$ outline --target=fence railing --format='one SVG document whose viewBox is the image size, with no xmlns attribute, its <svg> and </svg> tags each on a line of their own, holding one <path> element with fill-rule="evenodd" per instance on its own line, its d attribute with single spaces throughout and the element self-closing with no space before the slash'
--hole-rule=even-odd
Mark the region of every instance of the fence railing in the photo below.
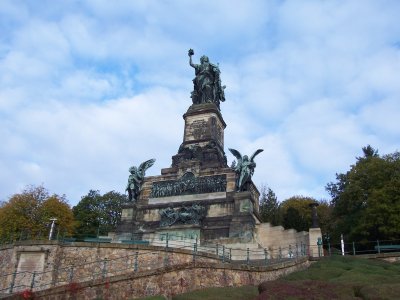
<svg viewBox="0 0 400 300">
<path fill-rule="evenodd" d="M 240 248 L 228 247 L 223 244 L 214 244 L 200 245 L 196 239 L 187 240 L 171 239 L 161 236 L 153 240 L 152 245 L 159 249 L 143 250 L 147 248 L 141 248 L 140 252 L 133 249 L 134 253 L 130 255 L 109 259 L 105 259 L 71 265 L 59 268 L 41 272 L 17 271 L 0 276 L 0 294 L 10 294 L 26 290 L 35 291 L 46 289 L 52 287 L 108 277 L 118 275 L 127 274 L 133 272 L 140 272 L 159 269 L 184 263 L 194 263 L 205 258 L 210 258 L 225 263 L 244 264 L 250 266 L 268 266 L 308 255 L 308 247 L 305 243 L 300 243 L 284 247 L 270 248 L 266 249 L 260 248 Z M 173 252 L 179 252 L 179 250 L 186 250 L 186 258 L 184 262 L 174 258 Z M 59 240 L 60 243 L 72 243 L 67 240 Z"/>
<path fill-rule="evenodd" d="M 337 242 L 332 243 L 328 238 L 324 238 L 322 246 L 324 255 L 352 255 L 375 254 L 391 252 L 400 252 L 400 240 L 381 240 L 369 241 L 347 242 L 343 241 L 343 243 Z"/>
<path fill-rule="evenodd" d="M 98 279 L 102 279 L 112 276 L 159 269 L 184 263 L 194 263 L 205 258 L 215 259 L 223 263 L 229 263 L 252 266 L 268 266 L 309 255 L 309 246 L 302 242 L 288 245 L 284 247 L 267 248 L 231 247 L 221 243 L 200 245 L 199 241 L 195 238 L 179 238 L 175 235 L 170 239 L 167 233 L 159 236 L 155 236 L 151 242 L 143 243 L 139 240 L 131 240 L 126 242 L 155 246 L 157 248 L 140 248 L 140 250 L 131 249 L 135 253 L 115 258 L 91 261 L 79 264 L 68 265 L 64 267 L 41 272 L 18 271 L 0 275 L 0 294 L 11 294 L 25 290 L 36 291 L 57 286 Z M 385 240 L 354 242 L 332 243 L 326 238 L 323 243 L 311 246 L 318 246 L 318 252 L 320 256 L 335 255 L 356 255 L 387 252 L 392 251 L 400 252 L 400 240 Z M 173 252 L 177 253 L 181 250 L 185 250 L 186 258 L 184 262 L 174 257 Z M 70 244 L 73 242 L 68 238 L 61 238 L 59 244 Z M 99 239 L 91 243 L 109 243 L 108 239 Z"/>
<path fill-rule="evenodd" d="M 296 243 L 289 244 L 285 247 L 276 247 L 262 248 L 259 244 L 253 243 L 247 244 L 252 247 L 241 246 L 243 247 L 231 246 L 228 244 L 229 240 L 221 241 L 222 242 L 213 244 L 209 243 L 204 244 L 200 244 L 198 239 L 194 237 L 188 239 L 183 236 L 181 238 L 175 234 L 171 236 L 167 233 L 153 236 L 151 241 L 148 243 L 151 245 L 169 248 L 181 249 L 185 249 L 193 251 L 193 247 L 196 247 L 197 252 L 202 252 L 214 254 L 222 258 L 228 258 L 228 261 L 236 261 L 259 260 L 267 258 L 268 259 L 274 259 L 293 258 L 308 255 L 308 247 L 305 242 L 300 241 Z"/>
</svg>

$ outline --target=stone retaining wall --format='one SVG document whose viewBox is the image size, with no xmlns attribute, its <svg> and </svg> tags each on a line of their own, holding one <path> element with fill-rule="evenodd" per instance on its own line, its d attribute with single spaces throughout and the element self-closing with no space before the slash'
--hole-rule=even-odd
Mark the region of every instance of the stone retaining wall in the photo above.
<svg viewBox="0 0 400 300">
<path fill-rule="evenodd" d="M 166 249 L 162 247 L 136 245 L 85 243 L 81 242 L 64 244 L 53 241 L 23 241 L 0 248 L 0 295 L 8 292 L 11 285 L 13 285 L 13 291 L 20 291 L 31 287 L 33 282 L 34 290 L 39 290 L 66 284 L 70 282 L 77 282 L 130 273 L 134 270 L 141 272 L 157 269 L 164 266 L 186 264 L 193 261 L 193 251 L 182 249 Z M 197 262 L 215 262 L 219 259 L 214 255 L 203 253 L 198 253 L 196 258 Z M 38 262 L 37 257 L 41 258 Z"/>
<path fill-rule="evenodd" d="M 156 270 L 151 270 L 139 273 L 133 273 L 116 276 L 109 278 L 96 280 L 63 286 L 41 291 L 35 293 L 35 299 L 57 300 L 66 299 L 114 299 L 118 300 L 127 299 L 132 299 L 154 295 L 163 295 L 169 298 L 174 295 L 203 288 L 251 285 L 256 285 L 264 281 L 273 280 L 295 271 L 307 268 L 309 264 L 307 257 L 268 267 L 259 267 L 237 266 L 230 264 L 203 262 L 189 263 Z M 17 299 L 12 296 L 5 299 Z"/>
<path fill-rule="evenodd" d="M 11 245 L 5 245 L 7 246 L 0 247 L 0 274 L 7 274 L 10 269 L 11 271 L 12 267 L 12 258 L 14 250 L 14 247 Z"/>
<path fill-rule="evenodd" d="M 13 259 L 12 259 L 14 251 L 14 247 L 11 245 L 5 245 L 7 246 L 0 247 L 0 275 L 4 276 L 14 271 L 11 270 L 14 270 Z M 0 290 L 7 287 L 7 285 L 6 287 L 8 277 L 2 277 L 0 280 Z M 1 291 L 0 294 L 1 296 Z"/>
<path fill-rule="evenodd" d="M 273 257 L 277 257 L 278 253 L 278 248 L 286 249 L 282 253 L 286 256 L 288 251 L 288 246 L 291 245 L 292 249 L 295 249 L 295 246 L 306 245 L 309 247 L 309 233 L 304 231 L 298 232 L 293 229 L 289 229 L 285 230 L 283 226 L 273 226 L 269 223 L 261 223 L 256 226 L 256 239 L 263 248 L 267 248 L 272 256 Z"/>
</svg>

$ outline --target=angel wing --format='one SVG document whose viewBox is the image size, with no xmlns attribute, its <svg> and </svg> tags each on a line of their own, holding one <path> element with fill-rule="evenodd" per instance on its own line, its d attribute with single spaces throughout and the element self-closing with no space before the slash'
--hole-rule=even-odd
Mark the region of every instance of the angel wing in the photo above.
<svg viewBox="0 0 400 300">
<path fill-rule="evenodd" d="M 242 160 L 242 156 L 239 151 L 238 151 L 234 149 L 228 148 L 231 153 L 239 160 Z"/>
<path fill-rule="evenodd" d="M 144 178 L 146 170 L 148 169 L 155 163 L 155 159 L 150 159 L 146 161 L 142 163 L 141 163 L 138 169 L 138 172 L 142 178 Z"/>
<path fill-rule="evenodd" d="M 254 160 L 255 156 L 256 156 L 260 153 L 264 151 L 263 149 L 260 149 L 256 150 L 250 158 L 250 161 L 253 162 L 254 162 Z"/>
</svg>

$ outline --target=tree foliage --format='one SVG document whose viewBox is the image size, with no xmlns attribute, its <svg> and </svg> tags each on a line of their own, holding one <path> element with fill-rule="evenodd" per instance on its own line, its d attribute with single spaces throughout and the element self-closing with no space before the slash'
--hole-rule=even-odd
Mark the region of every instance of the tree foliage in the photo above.
<svg viewBox="0 0 400 300">
<path fill-rule="evenodd" d="M 279 204 L 276 196 L 272 189 L 268 188 L 264 185 L 262 186 L 261 187 L 261 193 L 259 209 L 262 222 L 269 222 L 272 226 L 276 226 L 280 224 L 279 213 Z"/>
<path fill-rule="evenodd" d="M 392 154 L 381 156 L 378 155 L 378 151 L 369 146 L 362 148 L 364 156 L 356 159 L 355 165 L 352 165 L 349 171 L 343 174 L 336 174 L 336 182 L 327 183 L 326 189 L 332 196 L 333 215 L 335 219 L 335 228 L 334 233 L 337 237 L 342 232 L 347 238 L 355 240 L 400 239 L 400 153 L 396 152 Z"/>
<path fill-rule="evenodd" d="M 311 203 L 318 203 L 317 212 L 320 227 L 323 232 L 326 232 L 331 226 L 331 209 L 328 203 L 324 200 L 318 201 L 314 198 L 301 196 L 294 196 L 282 202 L 279 207 L 282 221 L 282 225 L 286 229 L 295 229 L 298 231 L 308 231 L 312 224 L 312 209 L 310 206 Z"/>
<path fill-rule="evenodd" d="M 308 231 L 311 225 L 311 207 L 308 205 L 316 201 L 313 198 L 300 196 L 294 196 L 282 202 L 280 206 L 280 210 L 282 219 L 282 224 L 285 229 L 295 229 L 298 231 Z"/>
<path fill-rule="evenodd" d="M 81 200 L 73 209 L 74 216 L 77 223 L 76 235 L 81 237 L 88 236 L 99 235 L 97 234 L 103 235 L 115 229 L 121 217 L 121 204 L 127 201 L 126 195 L 113 191 L 111 191 L 101 196 L 100 191 L 90 190 L 88 194 L 82 197 Z"/>
<path fill-rule="evenodd" d="M 50 218 L 57 218 L 56 222 L 59 232 L 65 232 L 72 233 L 74 224 L 72 211 L 64 196 L 60 196 L 56 194 L 50 195 L 48 191 L 42 186 L 29 186 L 20 193 L 14 195 L 0 207 L 0 239 L 25 238 L 46 237 L 49 233 Z"/>
</svg>

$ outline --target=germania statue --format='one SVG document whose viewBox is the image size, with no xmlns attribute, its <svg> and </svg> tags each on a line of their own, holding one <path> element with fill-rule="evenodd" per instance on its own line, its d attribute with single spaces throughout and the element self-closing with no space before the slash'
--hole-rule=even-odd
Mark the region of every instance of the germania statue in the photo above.
<svg viewBox="0 0 400 300">
<path fill-rule="evenodd" d="M 254 153 L 249 159 L 247 155 L 242 156 L 238 150 L 228 148 L 231 153 L 237 158 L 237 163 L 234 169 L 237 174 L 236 187 L 237 185 L 237 191 L 244 191 L 246 187 L 246 183 L 250 181 L 252 176 L 253 176 L 255 167 L 256 167 L 256 163 L 254 161 L 255 156 L 264 151 L 263 149 L 259 149 L 256 151 Z"/>
<path fill-rule="evenodd" d="M 215 103 L 219 110 L 220 108 L 220 101 L 225 102 L 225 97 L 224 90 L 226 86 L 221 86 L 220 71 L 218 65 L 213 64 L 209 62 L 209 58 L 204 55 L 200 58 L 200 64 L 194 64 L 192 61 L 192 57 L 194 54 L 193 48 L 188 51 L 189 59 L 189 63 L 195 70 L 195 76 L 196 76 L 193 80 L 194 85 L 194 89 L 191 94 L 193 104 L 210 103 Z"/>
<path fill-rule="evenodd" d="M 128 191 L 128 195 L 129 201 L 135 201 L 138 199 L 141 189 L 145 175 L 146 170 L 150 168 L 154 163 L 156 159 L 151 159 L 141 163 L 139 167 L 133 166 L 129 168 L 129 172 L 131 173 L 128 178 L 128 182 L 127 184 L 126 191 Z"/>
</svg>

